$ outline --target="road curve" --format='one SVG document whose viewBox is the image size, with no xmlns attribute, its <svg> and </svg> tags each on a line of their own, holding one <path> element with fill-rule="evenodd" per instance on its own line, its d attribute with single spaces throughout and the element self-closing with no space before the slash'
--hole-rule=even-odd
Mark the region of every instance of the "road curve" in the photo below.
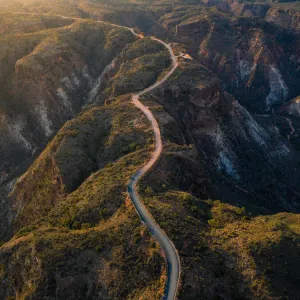
<svg viewBox="0 0 300 300">
<path fill-rule="evenodd" d="M 128 195 L 129 195 L 134 206 L 142 221 L 158 242 L 164 251 L 166 257 L 168 268 L 168 277 L 164 299 L 167 300 L 172 300 L 176 299 L 180 276 L 180 261 L 179 256 L 174 245 L 157 223 L 140 199 L 138 195 L 136 187 L 139 179 L 147 173 L 154 165 L 158 160 L 163 150 L 160 128 L 154 116 L 148 107 L 147 107 L 139 101 L 139 97 L 155 89 L 160 86 L 171 76 L 178 66 L 178 61 L 170 45 L 155 37 L 151 37 L 151 39 L 164 45 L 167 49 L 170 55 L 172 62 L 172 68 L 159 80 L 151 86 L 137 93 L 132 96 L 132 102 L 136 107 L 142 111 L 151 123 L 155 138 L 155 149 L 149 161 L 131 177 L 127 187 Z M 110 23 L 99 20 L 97 22 L 120 28 L 128 29 L 134 35 L 139 38 L 144 38 L 143 34 L 136 33 L 133 28 Z M 85 19 L 70 17 L 59 15 L 57 16 L 66 19 L 84 20 Z M 38 13 L 17 13 L 15 14 L 23 14 L 42 15 Z"/>
<path fill-rule="evenodd" d="M 170 55 L 172 62 L 172 68 L 159 80 L 151 86 L 137 93 L 132 96 L 132 103 L 143 112 L 151 123 L 155 138 L 155 149 L 149 161 L 131 177 L 127 187 L 128 194 L 136 210 L 146 227 L 147 227 L 163 249 L 166 257 L 168 268 L 168 277 L 164 299 L 167 300 L 172 300 L 176 299 L 180 276 L 180 258 L 174 245 L 157 223 L 138 196 L 136 187 L 139 179 L 147 173 L 154 165 L 158 160 L 163 150 L 160 128 L 155 118 L 150 109 L 139 101 L 139 97 L 155 89 L 163 84 L 174 72 L 178 66 L 178 60 L 174 53 L 172 48 L 170 45 L 155 37 L 151 37 L 151 39 L 162 44 L 162 45 L 166 47 Z M 102 23 L 130 30 L 132 34 L 142 39 L 144 36 L 135 32 L 133 28 L 122 26 L 101 21 L 97 21 Z"/>
<path fill-rule="evenodd" d="M 171 300 L 175 299 L 177 293 L 180 275 L 180 261 L 179 256 L 173 243 L 161 229 L 142 202 L 139 197 L 136 189 L 137 181 L 152 168 L 159 158 L 162 152 L 163 147 L 162 144 L 161 133 L 157 122 L 154 116 L 148 107 L 147 107 L 139 101 L 140 96 L 155 89 L 164 83 L 174 72 L 178 65 L 177 59 L 170 45 L 156 38 L 152 37 L 152 39 L 164 45 L 169 51 L 172 62 L 172 68 L 166 73 L 164 77 L 153 85 L 138 93 L 132 96 L 132 103 L 143 112 L 151 123 L 155 137 L 155 149 L 148 163 L 135 173 L 131 178 L 128 184 L 128 193 L 141 219 L 152 234 L 159 243 L 163 250 L 164 250 L 167 261 L 168 269 L 168 279 L 164 299 Z"/>
</svg>

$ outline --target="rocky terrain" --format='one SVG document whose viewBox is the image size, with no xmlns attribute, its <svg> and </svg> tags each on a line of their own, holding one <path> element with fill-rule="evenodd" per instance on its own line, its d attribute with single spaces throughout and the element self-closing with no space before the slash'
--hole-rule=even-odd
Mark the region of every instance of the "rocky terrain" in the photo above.
<svg viewBox="0 0 300 300">
<path fill-rule="evenodd" d="M 108 59 L 109 63 L 105 66 L 101 65 L 101 60 L 94 63 L 99 66 L 98 76 L 89 76 L 91 81 L 87 87 L 78 86 L 82 94 L 81 105 L 86 105 L 82 112 L 62 127 L 42 153 L 22 176 L 14 184 L 3 185 L 4 192 L 1 201 L 1 241 L 11 240 L 1 247 L 1 285 L 0 299 L 25 298 L 38 299 L 48 297 L 62 299 L 74 299 L 91 297 L 109 299 L 121 298 L 140 299 L 141 294 L 147 298 L 159 299 L 164 291 L 166 273 L 165 266 L 159 247 L 140 222 L 133 208 L 126 200 L 126 183 L 133 172 L 137 170 L 148 157 L 152 147 L 152 136 L 145 118 L 129 102 L 129 97 L 122 95 L 145 87 L 154 82 L 164 69 L 170 65 L 169 57 L 161 45 L 148 39 L 138 41 L 127 31 L 83 21 L 83 26 L 95 26 L 99 34 L 103 36 L 107 29 L 108 39 L 101 49 L 94 49 L 103 60 L 103 50 L 107 49 L 107 57 L 113 47 L 116 56 Z M 60 83 L 61 94 L 65 94 L 66 99 L 77 100 L 68 94 L 68 84 L 73 82 L 71 77 Z M 146 73 L 135 79 L 130 75 L 136 71 Z M 51 138 L 41 132 L 32 131 L 32 135 Z M 49 55 L 48 48 L 42 54 Z M 6 144 L 6 150 L 10 150 L 10 145 Z M 19 274 L 18 268 L 25 269 Z M 61 100 L 59 92 L 56 100 Z M 105 94 L 105 106 L 102 100 Z M 57 113 L 56 118 L 63 116 Z M 127 276 L 132 277 L 128 282 Z M 74 105 L 74 117 L 76 112 Z"/>
<path fill-rule="evenodd" d="M 99 19 L 136 28 L 148 35 L 154 35 L 170 42 L 179 60 L 179 67 L 163 86 L 145 95 L 141 99 L 153 112 L 160 126 L 164 147 L 161 159 L 139 186 L 140 197 L 178 250 L 182 270 L 178 299 L 297 299 L 299 284 L 300 141 L 300 86 L 300 53 L 299 2 L 273 3 L 269 2 L 219 1 L 117 1 L 117 5 L 105 0 L 54 1 L 51 5 L 45 1 L 18 0 L 13 2 L 0 1 L 0 190 L 0 299 L 161 299 L 166 285 L 166 264 L 161 249 L 140 221 L 126 193 L 126 185 L 129 179 L 147 160 L 153 148 L 153 135 L 147 119 L 130 102 L 132 92 L 143 90 L 162 76 L 170 66 L 170 59 L 165 47 L 148 38 L 138 40 L 129 30 L 95 22 Z"/>
<path fill-rule="evenodd" d="M 2 82 L 0 91 L 1 99 L 1 144 L 0 183 L 8 182 L 17 174 L 23 172 L 31 161 L 41 150 L 49 140 L 65 122 L 75 116 L 88 101 L 88 94 L 94 86 L 98 76 L 123 48 L 135 39 L 127 31 L 114 28 L 88 21 L 77 21 L 70 19 L 63 19 L 55 17 L 19 15 L 15 14 L 2 14 L 1 19 L 2 28 L 6 31 L 1 36 L 0 57 L 2 66 L 0 77 Z"/>
<path fill-rule="evenodd" d="M 295 121 L 282 116 L 273 116 L 271 123 L 268 117 L 252 115 L 220 87 L 220 83 L 211 72 L 202 66 L 182 61 L 180 67 L 165 87 L 144 98 L 145 102 L 151 107 L 160 123 L 165 141 L 164 154 L 155 171 L 146 178 L 140 188 L 146 203 L 153 214 L 174 242 L 181 258 L 183 286 L 180 293 L 180 299 L 210 299 L 217 297 L 228 299 L 238 298 L 247 299 L 274 299 L 285 296 L 293 300 L 299 292 L 297 285 L 299 278 L 295 264 L 299 263 L 298 251 L 299 243 L 299 214 L 277 213 L 289 211 L 299 212 L 299 196 L 298 175 L 299 156 L 296 145 L 292 141 L 294 133 L 290 131 Z M 295 98 L 286 109 L 298 102 Z M 204 199 L 221 199 L 221 201 L 202 200 Z M 223 203 L 230 202 L 233 206 Z"/>
</svg>

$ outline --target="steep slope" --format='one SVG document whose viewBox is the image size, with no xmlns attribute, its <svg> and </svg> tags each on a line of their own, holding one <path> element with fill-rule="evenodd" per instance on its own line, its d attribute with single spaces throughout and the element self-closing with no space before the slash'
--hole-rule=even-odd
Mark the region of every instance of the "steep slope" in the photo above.
<svg viewBox="0 0 300 300">
<path fill-rule="evenodd" d="M 196 59 L 218 75 L 227 91 L 235 95 L 238 101 L 252 111 L 258 112 L 271 109 L 299 95 L 300 91 L 297 83 L 299 79 L 299 30 L 297 21 L 299 13 L 297 2 L 293 5 L 289 3 L 285 4 L 253 3 L 241 1 L 208 1 L 203 3 L 196 1 L 176 1 L 171 4 L 167 2 L 151 1 L 146 7 L 143 2 L 136 6 L 132 1 L 119 1 L 118 9 L 113 7 L 108 1 L 101 1 L 97 3 L 86 1 L 80 1 L 78 5 L 91 16 L 132 27 L 136 26 L 142 30 L 156 35 L 166 37 L 185 45 L 192 57 Z"/>
<path fill-rule="evenodd" d="M 120 0 L 112 5 L 110 1 L 58 1 L 51 5 L 45 1 L 37 2 L 23 1 L 17 10 L 99 18 L 138 28 L 176 42 L 172 46 L 180 58 L 180 67 L 164 85 L 141 99 L 154 113 L 162 132 L 164 151 L 154 170 L 138 185 L 140 198 L 178 249 L 182 268 L 179 299 L 295 299 L 299 293 L 299 187 L 300 120 L 299 115 L 299 41 L 297 4 L 252 3 L 240 1 L 148 1 Z M 73 106 L 79 91 L 82 101 L 53 131 L 54 138 L 30 168 L 16 161 L 12 164 L 27 172 L 16 182 L 3 172 L 4 195 L 1 199 L 0 219 L 2 241 L 9 241 L 0 248 L 0 279 L 4 286 L 0 293 L 0 298 L 33 299 L 49 298 L 68 299 L 161 299 L 165 285 L 166 271 L 159 247 L 141 224 L 126 194 L 126 185 L 131 176 L 144 164 L 153 148 L 151 129 L 145 117 L 131 105 L 129 93 L 144 89 L 159 78 L 171 62 L 163 47 L 147 38 L 135 42 L 130 33 L 90 21 L 65 19 L 53 16 L 23 15 L 24 28 L 15 14 L 1 19 L 2 28 L 8 28 L 13 34 L 3 35 L 6 40 L 17 35 L 24 37 L 41 36 L 42 45 L 50 32 L 59 36 L 58 47 L 38 48 L 38 58 L 33 62 L 45 69 L 47 59 L 63 44 L 69 55 L 61 56 L 63 68 L 72 73 L 69 57 L 73 63 L 80 56 L 80 70 L 87 64 L 92 84 L 73 93 L 69 88 L 76 80 L 72 76 L 56 85 L 57 74 L 52 72 L 47 87 L 63 88 L 59 96 L 67 95 Z M 1 145 L 13 153 L 33 141 L 18 134 L 19 122 L 13 114 L 10 129 L 3 130 L 8 137 L 17 134 L 20 143 L 11 145 L 3 138 Z M 100 55 L 92 54 L 93 42 L 101 30 L 105 36 L 96 48 Z M 64 121 L 75 116 L 86 103 L 91 105 L 55 134 Z M 21 64 L 23 79 L 36 71 Z M 9 110 L 3 105 L 0 120 L 5 120 Z M 3 171 L 9 170 L 5 156 Z M 102 65 L 102 60 L 106 53 L 110 57 Z M 8 87 L 11 82 L 12 74 L 5 82 Z M 27 52 L 31 58 L 34 47 Z M 14 111 L 24 109 L 14 106 Z M 89 62 L 88 57 L 97 57 Z"/>
<path fill-rule="evenodd" d="M 177 73 L 162 89 L 143 99 L 155 114 L 161 126 L 164 142 L 164 153 L 156 168 L 143 182 L 139 188 L 139 193 L 155 218 L 174 242 L 181 258 L 182 274 L 182 287 L 179 299 L 211 299 L 216 298 L 233 299 L 276 299 L 282 297 L 293 297 L 299 293 L 297 269 L 299 265 L 299 214 L 282 213 L 271 215 L 275 211 L 292 210 L 299 211 L 299 169 L 293 166 L 298 165 L 299 157 L 292 144 L 284 143 L 285 137 L 277 132 L 272 132 L 266 123 L 256 121 L 230 96 L 222 90 L 212 74 L 206 69 L 198 65 L 182 62 Z M 283 148 L 288 150 L 279 151 L 270 156 L 272 151 Z M 242 156 L 243 150 L 250 163 Z M 200 200 L 209 198 L 223 201 Z M 289 151 L 285 158 L 281 152 Z M 236 206 L 227 205 L 224 201 L 230 202 Z M 264 216 L 251 216 L 264 213 Z M 291 181 L 298 176 L 296 182 Z"/>
<path fill-rule="evenodd" d="M 182 275 L 182 287 L 180 291 L 179 299 L 211 299 L 215 298 L 234 299 L 276 299 L 286 297 L 294 300 L 299 291 L 298 283 L 299 279 L 298 269 L 299 265 L 299 215 L 284 213 L 273 215 L 254 217 L 248 215 L 243 208 L 231 206 L 217 201 L 204 201 L 193 196 L 189 193 L 180 191 L 166 181 L 160 180 L 160 189 L 157 180 L 147 180 L 141 190 L 145 192 L 143 196 L 151 212 L 165 230 L 169 237 L 173 239 L 181 257 Z M 166 171 L 162 166 L 155 171 L 163 176 Z"/>
<path fill-rule="evenodd" d="M 273 22 L 266 22 L 264 18 L 254 17 L 234 17 L 219 11 L 214 8 L 205 9 L 198 15 L 189 17 L 185 14 L 180 18 L 174 19 L 174 14 L 164 21 L 182 42 L 187 44 L 193 57 L 213 71 L 217 73 L 227 91 L 231 93 L 244 105 L 252 111 L 263 111 L 279 105 L 296 96 L 300 93 L 297 83 L 299 79 L 299 36 L 294 32 L 278 26 Z"/>
<path fill-rule="evenodd" d="M 278 5 L 271 8 L 268 12 L 266 16 L 266 20 L 279 26 L 299 34 L 300 32 L 300 27 L 299 23 L 300 19 L 300 8 L 299 3 L 296 2 L 295 5 L 291 5 L 291 3 L 287 3 L 282 5 Z"/>
<path fill-rule="evenodd" d="M 35 162 L 16 183 L 12 192 L 2 208 L 2 240 L 16 235 L 0 248 L 1 281 L 6 282 L 0 293 L 1 298 L 15 297 L 17 299 L 27 297 L 34 299 L 53 297 L 60 299 L 96 298 L 107 299 L 160 299 L 164 291 L 166 274 L 164 263 L 159 247 L 140 222 L 132 205 L 126 198 L 127 183 L 131 175 L 144 164 L 153 146 L 152 133 L 147 120 L 140 111 L 130 103 L 131 95 L 114 97 L 116 81 L 126 79 L 134 66 L 145 71 L 145 76 L 138 77 L 139 84 L 129 87 L 129 91 L 143 88 L 156 81 L 161 72 L 170 65 L 170 60 L 163 47 L 153 41 L 145 40 L 145 43 L 137 42 L 132 45 L 128 45 L 116 60 L 114 67 L 108 72 L 105 83 L 112 93 L 104 106 L 89 106 L 77 117 L 66 123 Z M 96 83 L 96 94 L 101 96 L 102 86 Z M 159 59 L 158 69 L 152 66 Z M 32 262 L 30 268 L 26 267 L 28 262 Z"/>
<path fill-rule="evenodd" d="M 47 142 L 66 121 L 74 116 L 88 100 L 87 95 L 96 83 L 96 78 L 124 47 L 135 40 L 130 32 L 91 21 L 78 21 L 56 17 L 2 14 L 1 18 L 2 22 L 0 25 L 5 31 L 0 40 L 1 82 L 0 95 L 1 117 L 0 121 L 1 139 L 0 151 L 2 158 L 0 165 L 0 183 L 8 183 L 17 175 L 24 171 L 33 158 L 41 151 Z"/>
<path fill-rule="evenodd" d="M 51 297 L 74 299 L 99 296 L 106 299 L 139 299 L 140 294 L 157 300 L 163 292 L 164 280 L 163 261 L 159 253 L 159 249 L 141 224 L 130 202 L 126 201 L 126 184 L 129 178 L 144 162 L 151 150 L 152 139 L 146 119 L 128 102 L 129 98 L 125 97 L 105 108 L 94 108 L 85 112 L 81 116 L 66 124 L 42 155 L 18 182 L 12 195 L 14 202 L 13 213 L 17 213 L 14 222 L 13 230 L 21 229 L 14 239 L 1 247 L 2 278 L 6 278 L 7 288 L 1 290 L 1 298 L 13 296 L 18 298 L 27 295 L 36 299 Z M 29 270 L 23 263 L 25 256 L 27 261 L 36 261 Z M 128 271 L 131 275 L 128 282 Z M 17 259 L 22 255 L 22 260 Z"/>
<path fill-rule="evenodd" d="M 113 152 L 109 144 L 104 147 L 105 139 L 114 126 L 120 126 L 122 115 L 126 117 L 126 112 L 114 106 L 116 100 L 115 95 L 141 89 L 156 81 L 157 76 L 169 65 L 170 59 L 164 48 L 156 42 L 147 39 L 143 42 L 139 41 L 127 46 L 114 61 L 114 66 L 105 73 L 100 75 L 101 80 L 96 80 L 93 92 L 98 96 L 90 101 L 99 101 L 103 104 L 99 99 L 105 95 L 106 105 L 111 105 L 115 110 L 108 113 L 109 109 L 104 109 L 103 113 L 99 115 L 100 119 L 95 119 L 95 124 L 86 126 L 86 119 L 89 115 L 88 111 L 82 116 L 65 125 L 65 134 L 58 134 L 51 143 L 42 155 L 18 182 L 12 194 L 13 199 L 17 199 L 15 204 L 4 197 L 2 203 L 2 213 L 3 223 L 2 228 L 7 231 L 13 221 L 12 214 L 18 214 L 20 219 L 23 213 L 26 219 L 25 223 L 21 221 L 17 228 L 27 225 L 38 216 L 44 216 L 52 205 L 60 202 L 61 197 L 77 188 L 91 173 L 117 158 L 121 155 L 138 147 L 138 135 L 132 143 L 126 144 L 130 137 L 126 135 L 126 126 L 124 125 L 123 133 L 118 132 L 118 137 L 110 136 L 110 142 L 120 148 Z M 122 86 L 123 90 L 117 91 L 118 82 L 125 82 L 130 77 L 130 84 Z M 144 76 L 140 72 L 137 78 L 129 75 L 135 71 L 144 70 Z M 93 111 L 89 112 L 93 120 Z M 69 136 L 67 140 L 64 135 Z M 33 211 L 38 215 L 33 215 Z"/>
<path fill-rule="evenodd" d="M 26 298 L 35 299 L 51 298 L 62 299 L 146 299 L 160 299 L 164 289 L 165 279 L 165 271 L 163 267 L 163 261 L 158 247 L 145 229 L 141 226 L 133 208 L 123 206 L 115 217 L 92 229 L 72 230 L 56 227 L 45 227 L 34 230 L 30 233 L 24 230 L 20 235 L 1 247 L 0 253 L 2 287 L 0 293 L 2 299 L 22 299 Z"/>
<path fill-rule="evenodd" d="M 183 158 L 181 163 L 170 162 L 168 169 L 177 168 L 180 175 L 180 187 L 193 192 L 199 197 L 217 199 L 245 206 L 254 212 L 268 210 L 273 212 L 280 211 L 299 211 L 299 171 L 297 167 L 299 163 L 299 153 L 293 144 L 289 142 L 283 128 L 288 122 L 270 121 L 268 117 L 259 116 L 254 117 L 231 96 L 223 91 L 214 75 L 202 66 L 193 63 L 183 62 L 163 90 L 153 92 L 152 101 L 159 102 L 171 118 L 162 114 L 160 118 L 163 126 L 167 126 L 165 138 L 176 144 L 194 147 L 191 153 L 194 164 L 186 162 Z M 178 179 L 170 178 L 171 182 Z"/>
</svg>

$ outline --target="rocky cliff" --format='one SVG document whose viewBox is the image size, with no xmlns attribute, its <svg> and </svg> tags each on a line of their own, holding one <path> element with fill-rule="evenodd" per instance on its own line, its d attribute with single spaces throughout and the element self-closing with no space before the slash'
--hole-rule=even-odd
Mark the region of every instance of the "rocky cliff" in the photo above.
<svg viewBox="0 0 300 300">
<path fill-rule="evenodd" d="M 279 8 L 275 7 L 271 9 L 269 9 L 267 14 L 266 16 L 266 20 L 271 23 L 273 23 L 281 27 L 289 30 L 298 34 L 300 33 L 300 24 L 299 26 L 300 20 L 300 12 L 297 10 L 290 9 L 286 8 Z"/>
<path fill-rule="evenodd" d="M 195 176 L 195 182 L 186 179 L 183 172 L 182 176 L 187 182 L 185 188 L 188 192 L 193 190 L 198 197 L 227 200 L 236 205 L 245 206 L 254 212 L 259 209 L 273 211 L 299 211 L 299 196 L 298 182 L 300 174 L 298 169 L 299 157 L 298 149 L 288 136 L 290 133 L 289 120 L 283 117 L 251 115 L 239 102 L 221 88 L 220 83 L 207 69 L 195 64 L 185 62 L 178 71 L 181 79 L 172 81 L 165 87 L 164 91 L 154 96 L 155 101 L 159 101 L 180 127 L 180 131 L 174 138 L 174 133 L 168 137 L 177 143 L 176 136 L 185 138 L 179 138 L 180 144 L 192 145 L 195 149 L 197 154 L 193 157 L 199 164 L 190 171 L 187 165 L 185 172 L 192 174 L 196 171 L 205 183 L 205 188 L 198 183 L 200 179 Z"/>
<path fill-rule="evenodd" d="M 55 2 L 22 0 L 3 5 L 0 0 L 0 8 L 8 12 L 0 14 L 0 154 L 0 267 L 0 299 L 162 299 L 166 282 L 166 263 L 160 248 L 140 221 L 127 195 L 126 185 L 130 177 L 145 163 L 153 149 L 153 135 L 147 119 L 130 103 L 131 93 L 145 88 L 155 82 L 170 67 L 170 58 L 165 48 L 148 38 L 137 40 L 129 31 L 94 22 L 98 18 L 134 27 L 170 42 L 179 60 L 179 67 L 165 84 L 141 99 L 153 112 L 161 129 L 164 150 L 158 163 L 138 186 L 141 199 L 178 250 L 182 269 L 178 299 L 295 299 L 299 293 L 299 164 L 300 136 L 299 81 L 300 77 L 298 4 L 233 1 L 155 1 L 139 2 L 127 0 L 93 2 L 88 0 Z M 89 19 L 61 18 L 58 14 Z"/>
<path fill-rule="evenodd" d="M 175 28 L 177 36 L 190 46 L 191 55 L 210 69 L 217 73 L 227 91 L 231 93 L 244 105 L 253 111 L 263 111 L 279 105 L 296 96 L 300 93 L 296 83 L 299 79 L 299 55 L 298 50 L 299 36 L 295 33 L 266 21 L 262 18 L 230 18 L 219 13 L 212 13 L 208 16 L 195 18 L 179 23 Z"/>
<path fill-rule="evenodd" d="M 46 298 L 75 299 L 88 297 L 110 299 L 139 299 L 143 297 L 150 299 L 161 299 L 166 281 L 166 269 L 160 248 L 140 222 L 131 203 L 126 198 L 126 184 L 132 174 L 146 162 L 153 147 L 153 139 L 147 120 L 139 110 L 130 103 L 130 94 L 121 95 L 144 88 L 154 82 L 170 64 L 169 58 L 160 44 L 146 39 L 127 45 L 115 59 L 115 63 L 99 75 L 104 81 L 103 86 L 99 82 L 99 77 L 95 82 L 95 99 L 77 116 L 65 124 L 26 172 L 10 185 L 10 196 L 1 198 L 1 238 L 3 242 L 9 240 L 0 249 L 1 281 L 3 285 L 0 295 L 3 299 L 28 297 L 34 299 Z M 127 78 L 136 71 L 145 72 L 145 76 Z M 130 80 L 130 84 L 122 86 L 121 90 L 117 89 L 119 81 Z M 104 105 L 101 101 L 103 91 L 108 98 Z M 103 105 L 94 105 L 98 100 Z M 122 45 L 122 34 L 118 40 Z M 92 95 L 86 91 L 86 97 Z"/>
<path fill-rule="evenodd" d="M 99 24 L 95 22 L 36 16 L 29 22 L 26 14 L 22 23 L 31 27 L 28 34 L 24 34 L 18 30 L 19 26 L 10 19 L 10 15 L 2 15 L 2 22 L 5 28 L 8 19 L 15 25 L 0 38 L 0 59 L 2 66 L 0 77 L 2 82 L 0 90 L 1 100 L 1 143 L 0 150 L 2 159 L 0 165 L 0 183 L 8 183 L 17 175 L 24 171 L 33 158 L 40 152 L 48 141 L 67 120 L 75 116 L 88 101 L 88 94 L 96 83 L 97 77 L 122 49 L 129 43 L 134 41 L 134 37 L 127 31 Z M 23 14 L 17 17 L 22 18 Z"/>
</svg>

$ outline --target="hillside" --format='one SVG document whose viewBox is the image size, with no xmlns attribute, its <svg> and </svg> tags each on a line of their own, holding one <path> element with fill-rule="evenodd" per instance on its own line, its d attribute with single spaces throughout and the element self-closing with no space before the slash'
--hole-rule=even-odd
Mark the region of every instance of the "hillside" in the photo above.
<svg viewBox="0 0 300 300">
<path fill-rule="evenodd" d="M 158 246 L 141 224 L 133 208 L 126 199 L 126 182 L 131 175 L 147 158 L 152 142 L 145 119 L 127 103 L 124 98 L 104 109 L 96 108 L 88 110 L 77 118 L 66 124 L 34 164 L 18 182 L 13 192 L 14 204 L 13 210 L 19 212 L 11 230 L 17 232 L 14 238 L 1 247 L 1 281 L 5 280 L 4 287 L 1 291 L 1 298 L 17 297 L 37 299 L 54 296 L 60 299 L 74 299 L 90 297 L 134 299 L 140 299 L 141 294 L 146 298 L 157 299 L 164 290 L 165 266 Z"/>
<path fill-rule="evenodd" d="M 134 37 L 126 30 L 116 29 L 90 21 L 76 21 L 79 31 L 73 28 L 73 22 L 67 21 L 71 26 L 71 34 L 76 35 L 76 41 L 71 39 L 67 31 L 65 38 L 76 46 L 82 29 L 86 35 L 91 30 L 103 31 L 105 44 L 100 48 L 90 49 L 95 52 L 95 58 L 91 53 L 87 56 L 95 73 L 89 76 L 91 82 L 89 88 L 78 87 L 78 91 L 85 95 L 81 105 L 86 105 L 80 114 L 65 124 L 22 177 L 18 178 L 9 196 L 2 197 L 1 222 L 1 238 L 3 242 L 10 240 L 1 247 L 1 281 L 3 285 L 0 294 L 2 299 L 21 298 L 37 299 L 54 296 L 60 299 L 75 299 L 88 297 L 140 299 L 159 299 L 164 292 L 166 269 L 160 248 L 140 222 L 132 206 L 126 196 L 126 183 L 131 175 L 146 161 L 152 148 L 153 141 L 150 129 L 145 117 L 129 103 L 130 97 L 123 94 L 143 89 L 155 81 L 170 64 L 169 58 L 164 48 L 159 44 L 148 39 L 134 42 Z M 52 58 L 51 47 L 41 47 L 39 43 L 33 52 L 36 59 L 31 66 L 25 61 L 27 66 L 37 71 L 39 66 L 36 61 L 45 61 L 45 56 Z M 53 69 L 48 68 L 47 76 L 56 80 L 55 72 L 63 72 L 59 64 L 53 62 Z M 72 77 L 61 84 L 61 94 L 68 92 L 68 84 L 73 82 Z M 44 34 L 45 29 L 36 26 L 34 34 Z M 91 43 L 95 43 L 95 36 L 88 36 Z M 59 120 L 61 116 L 57 113 L 52 120 Z M 15 31 L 18 26 L 17 22 L 12 22 Z M 4 148 L 11 154 L 7 143 Z M 63 59 L 61 64 L 69 67 Z M 69 99 L 73 101 L 74 97 L 70 94 Z M 32 135 L 39 136 L 33 130 Z M 36 15 L 31 22 L 36 22 Z M 77 77 L 84 79 L 84 74 Z M 25 70 L 30 74 L 34 71 Z M 106 57 L 108 62 L 102 61 Z M 61 30 L 70 30 L 65 27 Z"/>
<path fill-rule="evenodd" d="M 140 199 L 177 250 L 181 266 L 178 299 L 297 299 L 299 294 L 300 172 L 300 114 L 299 101 L 300 59 L 299 2 L 214 0 L 155 1 L 125 0 L 112 1 L 68 0 L 45 1 L 19 0 L 11 2 L 0 0 L 0 299 L 163 299 L 168 287 L 168 258 L 139 217 L 129 197 L 127 184 L 132 177 L 150 158 L 156 144 L 150 121 L 132 102 L 132 95 L 147 88 L 162 78 L 171 68 L 170 54 L 165 46 L 150 37 L 158 37 L 171 45 L 179 64 L 168 80 L 140 97 L 140 101 L 151 110 L 158 123 L 163 144 L 162 154 L 151 170 L 137 185 Z M 112 24 L 132 27 L 139 37 L 126 28 Z"/>
<path fill-rule="evenodd" d="M 135 39 L 128 31 L 115 28 L 91 21 L 81 21 L 56 17 L 2 14 L 0 23 L 5 33 L 0 36 L 0 56 L 1 66 L 0 79 L 2 83 L 0 90 L 1 132 L 2 130 L 0 151 L 2 159 L 0 165 L 0 183 L 9 183 L 16 175 L 20 175 L 40 152 L 49 140 L 67 120 L 73 118 L 88 101 L 88 93 L 96 83 L 97 78 L 105 68 L 128 43 L 132 43 Z"/>
</svg>

